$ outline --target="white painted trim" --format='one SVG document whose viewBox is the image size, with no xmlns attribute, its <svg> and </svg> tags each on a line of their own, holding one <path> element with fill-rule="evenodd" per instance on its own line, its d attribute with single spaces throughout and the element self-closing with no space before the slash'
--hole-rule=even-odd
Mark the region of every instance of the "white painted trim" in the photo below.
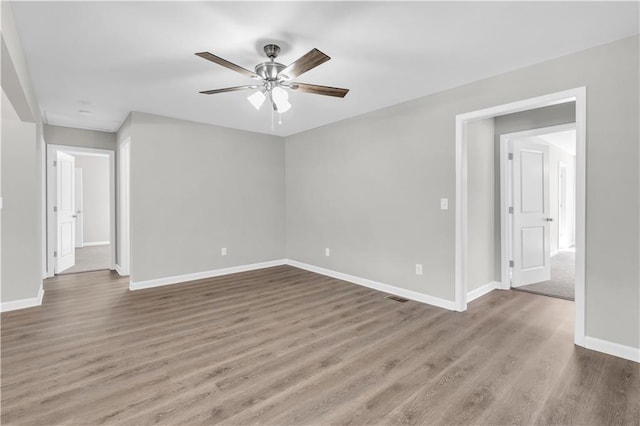
<svg viewBox="0 0 640 426">
<path fill-rule="evenodd" d="M 115 183 L 116 179 L 115 174 L 115 151 L 113 150 L 61 145 L 47 144 L 47 158 L 44 165 L 47 178 L 46 184 L 47 188 L 46 192 L 47 196 L 43 201 L 43 205 L 46 206 L 47 226 L 46 233 L 47 259 L 47 268 L 45 278 L 55 276 L 55 260 L 53 255 L 57 233 L 56 218 L 53 212 L 53 208 L 56 198 L 56 181 L 55 170 L 53 166 L 53 161 L 56 157 L 56 151 L 62 151 L 70 154 L 89 155 L 100 156 L 109 158 L 109 175 L 110 210 L 109 214 L 110 218 L 110 240 L 116 242 L 116 216 Z M 115 269 L 116 247 L 115 243 L 111 245 L 110 254 L 110 270 Z M 84 247 L 90 244 L 84 243 Z"/>
<path fill-rule="evenodd" d="M 2 302 L 0 305 L 0 312 L 5 312 L 22 309 L 34 307 L 42 305 L 44 290 L 43 286 L 41 284 L 39 291 L 38 296 L 33 298 L 21 299 L 13 301 Z"/>
<path fill-rule="evenodd" d="M 576 101 L 576 206 L 576 257 L 575 320 L 574 343 L 580 346 L 585 346 L 585 245 L 586 229 L 585 225 L 586 161 L 586 86 L 572 89 L 474 111 L 457 115 L 455 120 L 456 198 L 455 239 L 455 304 L 458 311 L 466 310 L 467 301 L 466 282 L 466 260 L 465 256 L 467 241 L 467 171 L 466 160 L 467 154 L 466 125 L 467 121 L 483 119 L 572 101 Z"/>
<path fill-rule="evenodd" d="M 127 276 L 129 275 L 120 265 L 116 264 L 115 267 L 115 271 L 121 276 Z"/>
<path fill-rule="evenodd" d="M 512 228 L 512 215 L 508 214 L 508 209 L 512 204 L 512 196 L 511 179 L 505 178 L 512 175 L 512 165 L 508 160 L 509 147 L 508 140 L 501 134 L 500 141 L 500 186 L 501 196 L 500 209 L 501 235 L 501 279 L 500 288 L 504 290 L 509 290 L 511 286 L 511 270 L 509 264 L 511 257 L 512 250 L 511 245 L 512 241 L 509 230 Z"/>
<path fill-rule="evenodd" d="M 501 283 L 496 281 L 492 281 L 482 286 L 467 293 L 467 303 L 468 303 L 492 291 L 501 287 Z"/>
<path fill-rule="evenodd" d="M 576 88 L 576 129 L 575 190 L 575 204 L 574 208 L 575 216 L 575 300 L 574 342 L 580 346 L 585 346 L 586 324 L 585 308 L 586 304 L 586 254 L 586 172 L 586 122 L 587 118 L 586 105 L 586 87 Z"/>
<path fill-rule="evenodd" d="M 118 165 L 119 205 L 118 240 L 117 242 L 121 275 L 130 275 L 131 269 L 131 249 L 130 210 L 130 190 L 131 138 L 129 136 L 119 145 L 118 150 L 119 161 Z"/>
<path fill-rule="evenodd" d="M 585 348 L 615 356 L 621 358 L 640 363 L 640 348 L 636 348 L 588 336 L 585 336 Z"/>
<path fill-rule="evenodd" d="M 96 242 L 83 242 L 83 247 L 94 246 L 98 246 L 109 245 L 110 243 L 110 241 L 100 241 Z"/>
<path fill-rule="evenodd" d="M 236 273 L 250 271 L 287 264 L 285 258 L 277 260 L 237 266 L 212 270 L 173 276 L 135 282 L 130 282 L 129 290 L 137 290 L 175 284 L 184 283 L 190 281 L 226 275 Z"/>
<path fill-rule="evenodd" d="M 42 134 L 38 142 L 40 145 L 40 158 L 41 180 L 41 186 L 40 190 L 41 194 L 41 215 L 40 219 L 41 225 L 40 234 L 41 246 L 41 276 L 43 280 L 48 276 L 47 266 L 48 262 L 47 247 L 47 201 L 47 169 L 46 165 L 47 151 L 47 145 Z"/>
<path fill-rule="evenodd" d="M 456 310 L 455 302 L 406 289 L 351 275 L 342 273 L 293 260 L 287 259 L 286 264 L 294 267 L 349 282 L 383 292 L 442 308 L 449 310 Z"/>
<path fill-rule="evenodd" d="M 283 265 L 287 265 L 356 284 L 398 296 L 450 310 L 455 310 L 455 306 L 454 302 L 409 290 L 363 278 L 338 272 L 288 259 L 277 260 L 200 272 L 130 283 L 129 290 L 137 290 L 175 284 L 183 283 L 195 280 L 221 276 L 236 273 L 249 271 Z M 120 268 L 117 264 L 116 269 L 121 276 Z"/>
</svg>

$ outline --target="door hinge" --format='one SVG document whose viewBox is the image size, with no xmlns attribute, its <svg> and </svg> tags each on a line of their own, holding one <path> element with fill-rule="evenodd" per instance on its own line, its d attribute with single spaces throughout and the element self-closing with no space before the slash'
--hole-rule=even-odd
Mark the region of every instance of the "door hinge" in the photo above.
<svg viewBox="0 0 640 426">
<path fill-rule="evenodd" d="M 513 158 L 513 153 L 508 153 L 508 160 L 513 160 L 514 156 Z"/>
<path fill-rule="evenodd" d="M 54 250 L 54 252 L 53 256 L 56 257 L 57 257 L 57 251 Z"/>
<path fill-rule="evenodd" d="M 57 160 L 53 160 L 53 167 L 57 167 Z"/>
<path fill-rule="evenodd" d="M 511 214 L 515 213 L 514 212 L 514 208 L 513 207 L 509 207 L 508 209 L 508 213 Z"/>
<path fill-rule="evenodd" d="M 57 206 L 53 206 L 53 212 L 57 212 Z"/>
<path fill-rule="evenodd" d="M 514 266 L 514 262 L 515 261 L 511 260 L 509 262 L 509 267 L 513 268 Z"/>
</svg>

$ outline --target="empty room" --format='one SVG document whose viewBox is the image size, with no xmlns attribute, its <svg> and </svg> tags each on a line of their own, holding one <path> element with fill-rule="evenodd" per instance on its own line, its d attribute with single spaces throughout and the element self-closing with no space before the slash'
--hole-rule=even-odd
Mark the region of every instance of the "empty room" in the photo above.
<svg viewBox="0 0 640 426">
<path fill-rule="evenodd" d="M 327 2 L 2 1 L 0 217 L 0 422 L 9 425 L 91 425 L 98 424 L 439 425 L 640 425 L 640 1 Z"/>
</svg>

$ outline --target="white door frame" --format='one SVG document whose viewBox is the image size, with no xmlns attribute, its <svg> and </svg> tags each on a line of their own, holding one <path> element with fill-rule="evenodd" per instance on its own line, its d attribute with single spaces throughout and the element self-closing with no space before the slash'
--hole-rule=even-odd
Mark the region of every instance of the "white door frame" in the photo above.
<svg viewBox="0 0 640 426">
<path fill-rule="evenodd" d="M 76 195 L 75 199 L 76 207 L 76 229 L 75 248 L 82 248 L 84 239 L 83 232 L 83 221 L 84 223 L 83 215 L 84 211 L 83 194 L 83 169 L 76 167 L 75 174 L 76 172 Z"/>
<path fill-rule="evenodd" d="M 46 207 L 47 232 L 46 245 L 47 256 L 46 277 L 53 277 L 55 273 L 55 268 L 54 249 L 57 238 L 56 219 L 54 211 L 55 202 L 57 195 L 56 178 L 54 162 L 58 150 L 70 154 L 87 155 L 106 155 L 109 159 L 109 184 L 110 210 L 109 214 L 110 218 L 110 269 L 115 269 L 116 236 L 115 213 L 115 151 L 113 150 L 49 144 L 47 146 L 46 168 L 47 184 L 47 196 L 43 203 Z"/>
<path fill-rule="evenodd" d="M 467 202 L 467 146 L 466 123 L 470 121 L 495 117 L 501 115 L 519 112 L 572 101 L 576 102 L 576 204 L 575 208 L 576 220 L 575 320 L 574 341 L 576 345 L 585 346 L 585 233 L 586 155 L 586 86 L 576 88 L 457 115 L 455 124 L 456 164 L 456 207 L 455 230 L 455 300 L 456 310 L 463 311 L 467 309 L 467 258 L 466 260 L 468 211 Z"/>
<path fill-rule="evenodd" d="M 119 275 L 125 276 L 130 275 L 131 256 L 130 249 L 130 178 L 131 138 L 128 138 L 118 147 L 119 163 L 118 169 L 119 173 L 119 227 L 118 231 L 119 235 L 119 263 L 115 265 Z"/>
<path fill-rule="evenodd" d="M 500 135 L 500 200 L 501 244 L 501 276 L 500 289 L 507 290 L 511 288 L 509 260 L 512 259 L 513 229 L 511 221 L 513 216 L 508 213 L 509 206 L 513 206 L 512 199 L 513 192 L 511 174 L 512 174 L 511 165 L 508 160 L 509 144 L 511 140 L 527 137 L 534 137 L 546 134 L 566 131 L 576 129 L 576 123 L 566 124 L 533 129 Z M 539 141 L 541 144 L 546 142 Z"/>
</svg>

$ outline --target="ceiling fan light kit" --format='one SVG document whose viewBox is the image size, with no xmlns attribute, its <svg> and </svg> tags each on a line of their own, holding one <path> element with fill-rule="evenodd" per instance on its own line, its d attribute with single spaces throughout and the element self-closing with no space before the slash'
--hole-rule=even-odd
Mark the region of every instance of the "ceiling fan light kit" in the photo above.
<svg viewBox="0 0 640 426">
<path fill-rule="evenodd" d="M 275 44 L 264 45 L 264 51 L 269 60 L 255 66 L 255 73 L 208 52 L 195 53 L 200 57 L 230 69 L 253 79 L 261 81 L 261 84 L 248 85 L 201 91 L 202 94 L 213 94 L 252 89 L 260 89 L 247 97 L 248 100 L 258 111 L 268 97 L 272 107 L 272 110 L 281 114 L 287 112 L 291 107 L 288 90 L 296 90 L 301 92 L 342 98 L 348 93 L 348 89 L 294 82 L 289 81 L 329 60 L 329 56 L 314 48 L 288 66 L 275 61 L 281 49 Z"/>
</svg>

